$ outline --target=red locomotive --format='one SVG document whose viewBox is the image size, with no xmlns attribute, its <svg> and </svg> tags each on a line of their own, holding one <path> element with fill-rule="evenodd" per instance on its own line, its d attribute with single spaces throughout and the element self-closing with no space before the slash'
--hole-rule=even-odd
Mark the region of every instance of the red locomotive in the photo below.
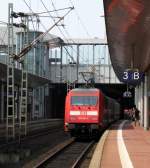
<svg viewBox="0 0 150 168">
<path fill-rule="evenodd" d="M 99 135 L 100 131 L 108 126 L 108 124 L 115 120 L 119 119 L 120 111 L 120 107 L 118 103 L 115 100 L 105 96 L 99 89 L 93 88 L 77 88 L 70 91 L 69 91 L 66 97 L 65 110 L 65 118 L 64 122 L 65 131 L 70 131 L 71 135 L 74 136 L 87 135 L 91 137 L 91 136 L 95 136 Z"/>
</svg>

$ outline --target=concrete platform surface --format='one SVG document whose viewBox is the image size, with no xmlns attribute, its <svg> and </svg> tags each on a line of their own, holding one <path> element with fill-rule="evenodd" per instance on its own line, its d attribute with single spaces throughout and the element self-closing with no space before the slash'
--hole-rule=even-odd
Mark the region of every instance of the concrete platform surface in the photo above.
<svg viewBox="0 0 150 168">
<path fill-rule="evenodd" d="M 123 120 L 125 121 L 120 121 L 114 124 L 109 128 L 107 136 L 105 134 L 105 142 L 103 142 L 104 137 L 103 136 L 97 146 L 92 159 L 89 167 L 92 168 L 149 168 L 150 166 L 150 131 L 145 131 L 142 126 L 141 128 L 137 123 L 136 127 L 133 122 L 127 121 Z M 96 162 L 100 162 L 97 164 L 98 165 L 93 167 L 93 163 L 95 163 Z"/>
</svg>

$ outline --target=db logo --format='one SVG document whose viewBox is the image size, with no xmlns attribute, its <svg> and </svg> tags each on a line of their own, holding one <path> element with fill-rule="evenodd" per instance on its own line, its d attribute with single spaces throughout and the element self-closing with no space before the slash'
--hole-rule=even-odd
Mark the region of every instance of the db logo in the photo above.
<svg viewBox="0 0 150 168">
<path fill-rule="evenodd" d="M 82 115 L 86 115 L 86 111 L 81 111 L 80 115 L 81 114 Z"/>
</svg>

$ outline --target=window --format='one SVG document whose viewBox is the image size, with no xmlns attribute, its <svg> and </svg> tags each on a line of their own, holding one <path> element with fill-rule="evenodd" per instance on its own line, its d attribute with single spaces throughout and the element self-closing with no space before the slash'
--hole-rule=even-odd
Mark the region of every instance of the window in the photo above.
<svg viewBox="0 0 150 168">
<path fill-rule="evenodd" d="M 79 105 L 77 106 L 82 105 L 96 105 L 97 101 L 97 97 L 95 96 L 72 96 L 71 99 L 71 105 Z"/>
</svg>

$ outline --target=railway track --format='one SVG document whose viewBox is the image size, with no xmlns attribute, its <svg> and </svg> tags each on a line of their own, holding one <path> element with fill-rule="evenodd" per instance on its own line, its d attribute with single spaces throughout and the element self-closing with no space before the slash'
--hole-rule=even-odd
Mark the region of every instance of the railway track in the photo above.
<svg viewBox="0 0 150 168">
<path fill-rule="evenodd" d="M 69 135 L 64 134 L 63 130 L 59 130 L 56 131 L 56 130 L 49 131 L 37 136 L 37 135 L 34 136 L 26 139 L 21 141 L 21 144 L 15 143 L 14 144 L 12 143 L 8 145 L 7 145 L 0 149 L 1 150 L 0 155 L 1 153 L 0 167 L 13 168 L 20 168 L 27 164 L 33 160 L 37 158 L 44 153 L 46 153 L 49 149 L 53 149 L 56 146 L 62 142 L 69 139 Z M 12 156 L 16 156 L 16 160 L 11 160 Z M 7 158 L 4 160 L 3 161 L 3 156 Z M 32 168 L 32 166 L 29 166 L 29 168 Z M 5 155 L 2 155 L 3 154 Z"/>
<path fill-rule="evenodd" d="M 61 131 L 61 129 L 56 127 L 57 128 L 54 128 L 50 130 L 43 130 L 37 133 L 34 133 L 30 135 L 28 135 L 25 137 L 21 137 L 20 142 L 21 143 L 25 143 L 25 141 L 29 141 L 29 140 L 41 137 L 52 133 L 56 131 Z M 3 148 L 8 148 L 12 146 L 13 145 L 14 146 L 15 145 L 19 145 L 19 138 L 17 138 L 9 142 L 3 141 L 2 145 L 1 143 L 0 146 L 1 151 Z"/>
<path fill-rule="evenodd" d="M 27 136 L 23 137 L 21 137 L 21 140 L 22 142 L 26 140 L 42 136 L 43 135 L 45 135 L 53 132 L 56 131 L 60 130 L 60 125 L 62 125 L 63 121 L 60 119 L 56 119 L 50 120 L 52 119 L 49 119 L 45 120 L 35 121 L 29 122 L 28 128 L 28 132 Z M 3 126 L 1 123 L 0 128 L 0 149 L 9 145 L 12 145 L 18 143 L 19 139 L 17 134 L 16 137 L 14 140 L 9 140 L 11 141 L 6 142 L 5 131 L 6 131 L 4 123 Z M 58 121 L 58 125 L 57 123 Z"/>
<path fill-rule="evenodd" d="M 47 120 L 45 124 L 43 121 L 38 122 L 40 123 L 36 122 L 32 122 L 32 125 L 30 125 L 30 131 L 27 136 L 23 137 L 22 136 L 19 143 L 19 137 L 17 137 L 13 140 L 6 142 L 6 139 L 5 138 L 1 139 L 0 145 L 0 149 L 1 153 L 8 151 L 10 150 L 8 149 L 15 151 L 15 150 L 19 150 L 22 146 L 25 146 L 25 144 L 30 142 L 31 141 L 35 139 L 37 139 L 37 140 L 44 136 L 51 134 L 54 132 L 58 132 L 63 130 L 60 129 L 60 126 L 55 124 L 55 121 L 52 121 L 52 123 L 48 123 Z M 36 127 L 38 126 L 39 130 Z M 36 132 L 35 129 L 35 127 L 36 128 Z M 60 120 L 55 120 L 58 121 Z"/>
<path fill-rule="evenodd" d="M 54 168 L 58 167 L 65 168 L 75 168 L 79 167 L 80 164 L 82 160 L 90 148 L 94 143 L 94 141 L 86 142 L 78 142 L 74 140 L 76 139 L 71 139 L 73 140 L 70 140 L 64 144 L 62 145 L 58 145 L 54 151 L 55 152 L 49 153 L 47 153 L 47 156 L 45 155 L 42 160 L 39 160 L 41 161 L 32 167 L 39 168 Z M 26 168 L 31 166 L 32 165 L 27 165 L 29 166 L 25 166 Z"/>
<path fill-rule="evenodd" d="M 31 133 L 37 132 L 41 130 L 48 129 L 46 128 L 51 129 L 52 127 L 52 129 L 56 127 L 57 126 L 63 125 L 63 120 L 61 119 L 42 119 L 44 120 L 30 121 L 28 122 L 27 129 L 27 133 L 29 134 L 33 134 Z M 2 123 L 4 124 L 0 124 L 0 139 L 5 138 L 6 134 L 6 123 Z M 18 134 L 19 128 L 19 124 L 17 123 L 15 124 L 16 128 L 15 126 L 16 131 L 16 135 Z"/>
</svg>

